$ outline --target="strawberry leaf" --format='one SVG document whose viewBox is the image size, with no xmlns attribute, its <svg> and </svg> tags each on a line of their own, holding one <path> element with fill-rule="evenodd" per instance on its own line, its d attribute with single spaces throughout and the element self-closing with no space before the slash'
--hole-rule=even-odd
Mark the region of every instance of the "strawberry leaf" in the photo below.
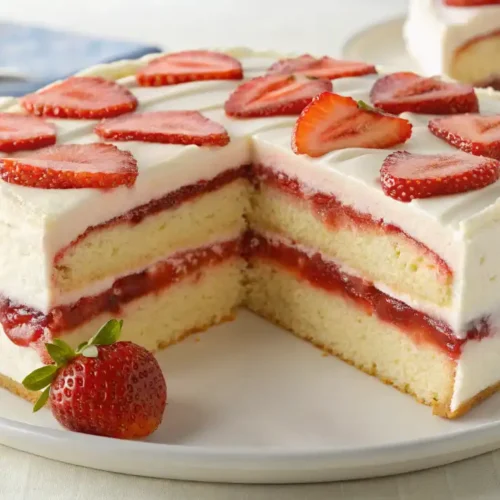
<svg viewBox="0 0 500 500">
<path fill-rule="evenodd" d="M 38 411 L 45 405 L 48 399 L 50 391 L 50 386 L 43 391 L 33 407 L 33 413 L 37 412 Z"/>
<path fill-rule="evenodd" d="M 80 343 L 77 348 L 77 352 L 80 353 L 81 353 L 84 348 L 88 345 L 88 341 L 83 341 L 85 342 Z"/>
<path fill-rule="evenodd" d="M 107 323 L 103 325 L 97 333 L 89 340 L 88 345 L 110 345 L 114 343 L 119 339 L 123 323 L 123 320 L 110 319 Z"/>
<path fill-rule="evenodd" d="M 56 374 L 58 367 L 55 365 L 47 365 L 33 371 L 33 372 L 26 376 L 22 382 L 23 386 L 27 389 L 33 391 L 38 391 L 44 388 L 50 384 L 54 378 Z"/>
<path fill-rule="evenodd" d="M 75 356 L 75 354 L 71 347 L 64 342 L 54 338 L 53 343 L 46 343 L 45 346 L 51 358 L 55 361 L 57 365 L 61 365 L 65 364 Z"/>
<path fill-rule="evenodd" d="M 372 106 L 371 106 L 362 100 L 359 100 L 358 102 L 357 100 L 358 108 L 365 111 L 374 112 L 380 114 L 382 114 L 382 111 Z"/>
</svg>

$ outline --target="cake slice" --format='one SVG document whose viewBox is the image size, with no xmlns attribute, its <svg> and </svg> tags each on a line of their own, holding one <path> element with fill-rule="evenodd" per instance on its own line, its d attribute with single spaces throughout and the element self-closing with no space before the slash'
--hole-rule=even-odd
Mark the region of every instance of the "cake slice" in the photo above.
<svg viewBox="0 0 500 500">
<path fill-rule="evenodd" d="M 499 86 L 500 65 L 498 58 L 500 47 L 500 6 L 496 0 L 411 0 L 407 19 L 405 24 L 404 33 L 407 49 L 418 65 L 423 73 L 429 76 L 443 74 L 458 80 L 480 86 Z"/>
</svg>

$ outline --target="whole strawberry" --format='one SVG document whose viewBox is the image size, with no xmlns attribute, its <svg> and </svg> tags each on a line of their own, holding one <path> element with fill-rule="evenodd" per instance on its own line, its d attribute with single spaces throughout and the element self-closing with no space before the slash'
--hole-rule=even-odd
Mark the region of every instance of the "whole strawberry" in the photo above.
<svg viewBox="0 0 500 500">
<path fill-rule="evenodd" d="M 55 363 L 35 370 L 23 380 L 23 384 L 28 390 L 39 391 L 44 389 L 33 410 L 38 411 L 49 399 L 53 415 L 61 425 L 73 431 L 118 438 L 129 439 L 146 437 L 155 431 L 161 423 L 166 405 L 167 395 L 164 376 L 154 356 L 145 349 L 131 342 L 117 342 L 122 328 L 122 321 L 110 320 L 97 333 L 91 340 L 80 345 L 76 351 L 59 339 L 54 339 L 52 343 L 46 344 L 47 351 Z"/>
</svg>

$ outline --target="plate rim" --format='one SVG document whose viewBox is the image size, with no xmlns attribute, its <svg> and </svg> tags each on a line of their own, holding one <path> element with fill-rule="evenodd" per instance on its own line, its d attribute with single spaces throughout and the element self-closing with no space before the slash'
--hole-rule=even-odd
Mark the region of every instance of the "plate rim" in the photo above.
<svg viewBox="0 0 500 500">
<path fill-rule="evenodd" d="M 200 481 L 242 483 L 305 483 L 367 478 L 421 470 L 450 463 L 494 450 L 500 445 L 500 419 L 492 422 L 485 422 L 470 430 L 458 430 L 442 435 L 375 446 L 340 447 L 335 449 L 311 448 L 283 451 L 276 447 L 235 447 L 170 444 L 141 441 L 129 441 L 83 434 L 26 423 L 0 416 L 0 443 L 13 448 L 47 458 L 72 464 L 114 472 L 150 477 Z M 141 463 L 155 464 L 164 467 L 162 472 L 157 468 L 151 472 L 134 466 Z M 98 454 L 101 460 L 117 459 L 103 466 L 90 462 Z M 60 457 L 59 453 L 65 449 L 72 450 L 70 456 Z"/>
<path fill-rule="evenodd" d="M 385 27 L 392 24 L 397 25 L 403 26 L 405 21 L 405 15 L 400 15 L 379 22 L 370 24 L 359 30 L 347 38 L 342 45 L 340 49 L 340 53 L 342 58 L 349 58 L 348 52 L 349 52 L 351 46 L 353 46 L 360 38 L 365 37 L 367 33 L 384 28 Z"/>
</svg>

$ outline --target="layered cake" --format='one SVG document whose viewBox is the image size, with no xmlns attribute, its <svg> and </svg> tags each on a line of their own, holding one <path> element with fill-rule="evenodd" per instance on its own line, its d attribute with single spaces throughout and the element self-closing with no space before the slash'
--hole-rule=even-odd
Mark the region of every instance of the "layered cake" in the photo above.
<svg viewBox="0 0 500 500">
<path fill-rule="evenodd" d="M 500 61 L 498 57 L 500 50 L 500 2 L 496 0 L 410 0 L 408 15 L 404 30 L 404 35 L 408 51 L 420 67 L 422 72 L 429 76 L 444 74 L 452 78 L 479 86 L 500 86 Z"/>
<path fill-rule="evenodd" d="M 205 51 L 190 51 L 95 67 L 7 106 L 0 116 L 0 217 L 1 222 L 0 381 L 4 387 L 24 397 L 33 398 L 20 384 L 27 373 L 49 361 L 43 343 L 59 337 L 76 347 L 110 317 L 124 319 L 123 337 L 155 351 L 232 317 L 241 305 L 432 407 L 438 415 L 456 418 L 497 389 L 500 383 L 500 277 L 497 258 L 500 248 L 499 117 L 479 115 L 500 112 L 498 94 L 408 73 L 381 75 L 370 65 L 309 56 L 284 59 L 274 54 L 238 50 L 224 54 Z"/>
</svg>

